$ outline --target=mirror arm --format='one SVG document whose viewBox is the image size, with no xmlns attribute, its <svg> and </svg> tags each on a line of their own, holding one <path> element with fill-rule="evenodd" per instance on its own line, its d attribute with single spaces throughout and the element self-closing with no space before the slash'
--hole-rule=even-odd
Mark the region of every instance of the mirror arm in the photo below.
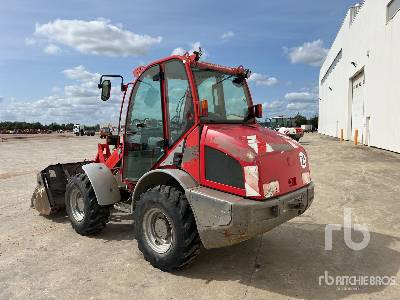
<svg viewBox="0 0 400 300">
<path fill-rule="evenodd" d="M 101 89 L 102 87 L 102 82 L 104 77 L 119 78 L 121 78 L 121 91 L 123 92 L 127 90 L 127 85 L 124 84 L 124 80 L 123 76 L 119 75 L 102 75 L 100 78 L 100 83 L 99 81 L 98 88 Z"/>
</svg>

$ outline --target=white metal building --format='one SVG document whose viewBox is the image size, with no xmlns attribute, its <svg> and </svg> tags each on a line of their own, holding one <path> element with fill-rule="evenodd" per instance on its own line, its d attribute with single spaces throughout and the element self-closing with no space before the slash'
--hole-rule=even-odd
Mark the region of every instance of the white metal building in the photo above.
<svg viewBox="0 0 400 300">
<path fill-rule="evenodd" d="M 354 140 L 355 131 L 359 131 L 358 138 L 359 143 L 400 153 L 400 0 L 368 0 L 350 8 L 339 32 L 320 71 L 319 86 L 319 133 L 339 138 L 343 129 L 345 139 Z"/>
</svg>

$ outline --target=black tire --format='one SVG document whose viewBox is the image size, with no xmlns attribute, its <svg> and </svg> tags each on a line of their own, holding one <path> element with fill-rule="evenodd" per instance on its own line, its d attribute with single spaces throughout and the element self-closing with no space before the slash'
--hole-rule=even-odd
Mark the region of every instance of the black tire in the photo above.
<svg viewBox="0 0 400 300">
<path fill-rule="evenodd" d="M 65 199 L 66 211 L 69 217 L 72 226 L 76 232 L 82 235 L 90 235 L 98 233 L 104 228 L 109 220 L 110 212 L 109 207 L 104 207 L 99 205 L 93 188 L 86 174 L 79 174 L 70 178 L 66 187 Z M 80 220 L 76 215 L 76 209 L 72 208 L 74 202 L 73 198 L 76 193 L 79 193 L 83 199 L 83 216 Z"/>
<path fill-rule="evenodd" d="M 135 230 L 139 250 L 143 253 L 144 257 L 151 265 L 164 271 L 171 271 L 183 268 L 193 261 L 200 252 L 201 243 L 192 210 L 183 192 L 177 187 L 161 185 L 149 189 L 141 195 L 134 212 Z M 144 217 L 149 209 L 159 209 L 167 218 L 173 231 L 173 237 L 170 248 L 165 253 L 161 254 L 153 250 L 146 237 L 144 226 L 145 221 Z"/>
</svg>

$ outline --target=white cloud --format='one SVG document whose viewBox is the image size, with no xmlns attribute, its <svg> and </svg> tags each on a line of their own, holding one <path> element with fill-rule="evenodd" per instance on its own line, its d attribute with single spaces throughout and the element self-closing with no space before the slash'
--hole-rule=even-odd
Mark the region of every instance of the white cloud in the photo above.
<svg viewBox="0 0 400 300">
<path fill-rule="evenodd" d="M 74 81 L 73 84 L 67 85 L 62 89 L 58 88 L 54 89 L 51 95 L 36 100 L 20 101 L 12 99 L 3 105 L 0 118 L 4 120 L 17 121 L 38 121 L 44 123 L 56 122 L 60 123 L 77 122 L 84 124 L 101 124 L 110 122 L 114 124 L 118 121 L 119 112 L 119 108 L 121 101 L 121 94 L 118 83 L 117 88 L 113 88 L 111 94 L 112 96 L 110 100 L 106 102 L 100 101 L 100 92 L 97 86 L 100 74 L 90 72 L 81 65 L 70 69 L 64 70 L 63 73 L 67 78 Z"/>
<path fill-rule="evenodd" d="M 250 78 L 248 80 L 249 83 L 254 83 L 259 86 L 270 86 L 268 87 L 274 86 L 278 84 L 278 79 L 274 77 L 269 77 L 269 76 L 257 73 L 252 73 L 250 76 Z"/>
<path fill-rule="evenodd" d="M 184 52 L 188 52 L 186 50 L 181 47 L 177 47 L 179 48 L 175 48 L 172 52 L 171 55 L 182 55 L 186 53 Z"/>
<path fill-rule="evenodd" d="M 61 49 L 57 46 L 53 44 L 50 44 L 46 46 L 43 51 L 47 54 L 53 55 L 59 53 Z"/>
<path fill-rule="evenodd" d="M 85 53 L 112 56 L 146 55 L 153 45 L 160 43 L 163 39 L 159 36 L 155 38 L 148 35 L 143 35 L 137 34 L 128 30 L 124 30 L 121 25 L 112 25 L 109 20 L 101 19 L 89 21 L 79 20 L 64 20 L 58 19 L 45 24 L 36 24 L 34 35 L 38 38 L 42 38 L 53 44 L 61 44 L 71 47 L 80 52 Z"/>
<path fill-rule="evenodd" d="M 285 103 L 282 101 L 276 100 L 274 101 L 269 103 L 265 103 L 263 104 L 263 108 L 268 110 L 271 111 L 275 111 L 283 109 L 285 107 Z"/>
<path fill-rule="evenodd" d="M 67 69 L 61 72 L 69 79 L 76 80 L 84 82 L 92 81 L 97 79 L 101 76 L 100 75 L 99 73 L 92 73 L 86 70 L 84 66 L 80 65 L 71 69 Z"/>
<path fill-rule="evenodd" d="M 230 31 L 226 32 L 221 35 L 221 39 L 223 40 L 227 40 L 232 38 L 236 35 L 235 34 L 233 31 Z"/>
<path fill-rule="evenodd" d="M 329 49 L 324 48 L 324 44 L 322 40 L 318 38 L 318 40 L 311 42 L 306 42 L 301 46 L 297 47 L 289 48 L 284 47 L 284 52 L 290 57 L 291 63 L 296 64 L 301 63 L 306 64 L 317 67 L 321 66 L 325 60 Z"/>
<path fill-rule="evenodd" d="M 287 103 L 286 108 L 288 112 L 288 115 L 293 115 L 294 112 L 299 113 L 306 116 L 313 116 L 318 113 L 318 101 L 305 101 L 303 102 L 291 102 Z"/>
<path fill-rule="evenodd" d="M 308 108 L 311 107 L 309 103 L 291 103 L 287 104 L 287 109 L 292 110 L 303 110 Z"/>
<path fill-rule="evenodd" d="M 313 116 L 318 113 L 318 90 L 317 86 L 312 88 L 305 88 L 298 90 L 300 91 L 286 93 L 283 98 L 271 102 L 267 102 L 263 104 L 263 106 L 265 113 L 268 117 L 273 117 L 282 115 L 288 117 L 293 116 L 298 113 L 309 117 Z"/>
<path fill-rule="evenodd" d="M 292 92 L 288 93 L 284 96 L 285 100 L 287 100 L 291 102 L 316 102 L 318 98 L 318 95 L 312 92 L 307 91 L 304 91 L 300 92 Z"/>
<path fill-rule="evenodd" d="M 201 47 L 202 51 L 202 55 L 201 58 L 204 59 L 209 56 L 206 50 L 202 47 L 200 42 L 194 42 L 196 43 L 191 43 L 189 44 L 190 48 L 191 49 L 187 50 L 186 49 L 182 47 L 178 47 L 172 50 L 171 55 L 182 55 L 186 53 L 187 52 L 190 54 L 194 52 L 194 51 L 198 51 Z"/>
<path fill-rule="evenodd" d="M 288 111 L 286 108 L 287 103 L 286 102 L 285 100 L 275 100 L 271 102 L 267 102 L 263 104 L 264 115 L 267 117 L 274 117 L 282 115 L 289 115 Z"/>
<path fill-rule="evenodd" d="M 285 94 L 284 98 L 287 102 L 286 109 L 289 111 L 295 111 L 305 115 L 310 116 L 316 114 L 318 110 L 318 88 L 314 87 L 315 88 L 309 89 L 305 88 L 297 92 L 290 92 Z"/>
</svg>

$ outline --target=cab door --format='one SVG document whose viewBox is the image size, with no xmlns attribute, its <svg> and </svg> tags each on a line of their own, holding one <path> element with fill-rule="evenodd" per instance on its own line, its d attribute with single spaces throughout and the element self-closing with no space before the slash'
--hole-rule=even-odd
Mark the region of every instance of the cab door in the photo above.
<svg viewBox="0 0 400 300">
<path fill-rule="evenodd" d="M 126 121 L 124 146 L 123 171 L 123 178 L 135 181 L 139 180 L 142 175 L 148 171 L 163 157 L 165 152 L 164 123 L 162 97 L 162 78 L 159 64 L 148 69 L 138 78 L 132 91 Z"/>
</svg>

